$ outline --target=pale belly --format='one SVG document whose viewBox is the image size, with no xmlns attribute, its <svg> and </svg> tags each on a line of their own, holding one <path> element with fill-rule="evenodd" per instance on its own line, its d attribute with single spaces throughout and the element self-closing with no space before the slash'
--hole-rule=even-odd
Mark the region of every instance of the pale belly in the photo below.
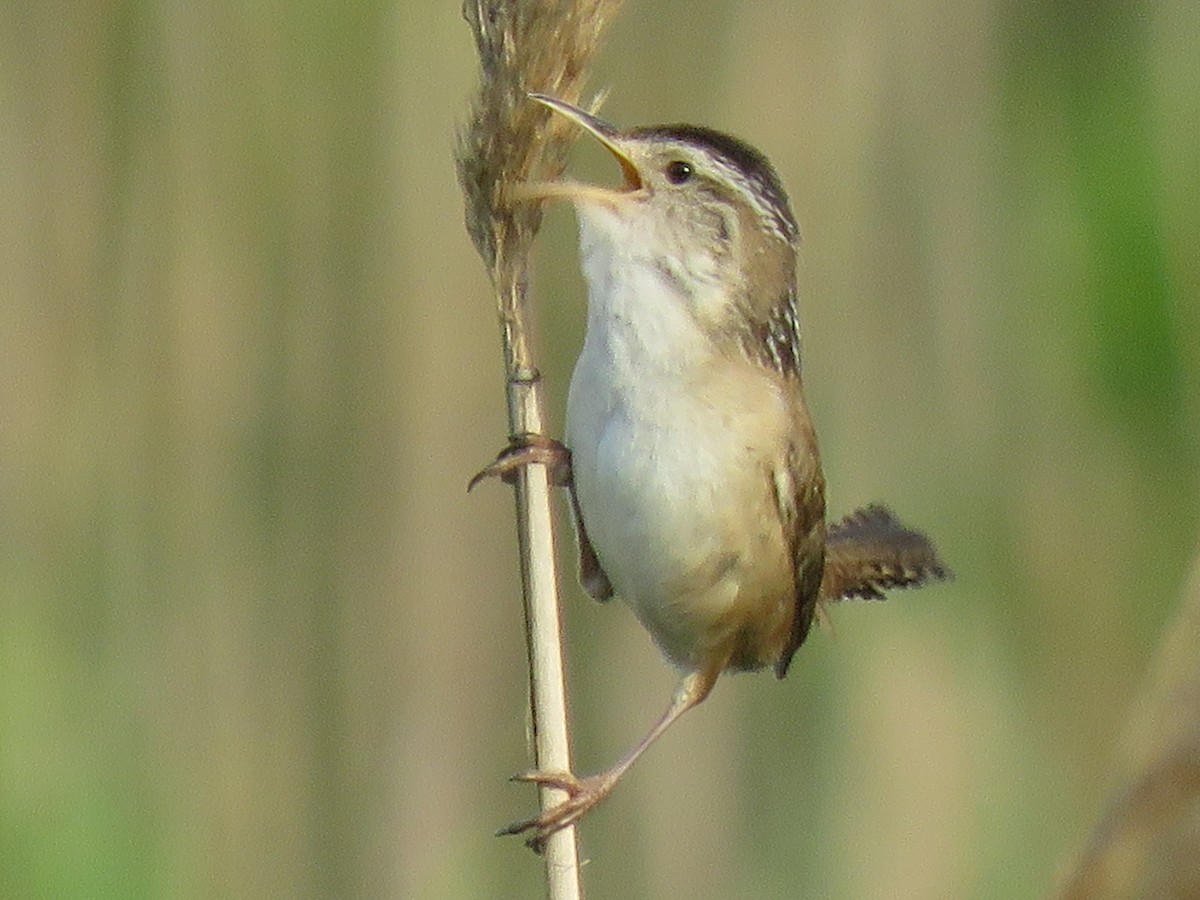
<svg viewBox="0 0 1200 900">
<path fill-rule="evenodd" d="M 716 660 L 721 667 L 755 668 L 774 663 L 789 632 L 794 604 L 791 564 L 774 498 L 773 465 L 780 460 L 787 427 L 784 401 L 762 380 L 747 385 L 721 371 L 684 391 L 672 380 L 624 379 L 604 360 L 589 359 L 586 349 L 572 380 L 565 437 L 573 455 L 574 480 L 588 536 L 616 594 L 626 600 L 668 658 L 686 669 L 704 667 Z"/>
</svg>

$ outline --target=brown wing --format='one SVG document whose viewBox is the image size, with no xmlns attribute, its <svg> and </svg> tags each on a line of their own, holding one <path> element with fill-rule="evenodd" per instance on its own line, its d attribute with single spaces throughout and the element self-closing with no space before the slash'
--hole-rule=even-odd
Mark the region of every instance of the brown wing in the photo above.
<svg viewBox="0 0 1200 900">
<path fill-rule="evenodd" d="M 789 638 L 775 664 L 777 678 L 785 677 L 793 656 L 809 634 L 816 610 L 824 565 L 825 527 L 825 484 L 814 429 L 804 400 L 801 370 L 800 337 L 795 284 L 796 245 L 799 235 L 793 222 L 785 234 L 772 234 L 769 229 L 744 227 L 745 235 L 759 235 L 745 256 L 752 271 L 747 283 L 761 287 L 742 298 L 742 315 L 738 317 L 745 327 L 739 336 L 742 350 L 751 359 L 781 377 L 792 397 L 792 442 L 781 468 L 771 473 L 778 512 L 792 561 L 795 608 Z M 775 284 L 778 290 L 761 290 L 762 284 Z"/>
<path fill-rule="evenodd" d="M 799 417 L 803 427 L 799 429 L 798 440 L 787 455 L 785 469 L 775 473 L 776 495 L 785 534 L 790 545 L 793 573 L 795 611 L 789 638 L 775 665 L 775 673 L 778 678 L 785 677 L 792 658 L 810 631 L 818 602 L 824 564 L 825 542 L 825 483 L 814 435 L 802 400 L 798 399 Z"/>
<path fill-rule="evenodd" d="M 918 586 L 932 579 L 944 579 L 951 575 L 938 556 L 937 548 L 925 535 L 907 528 L 884 506 L 872 505 L 855 512 L 827 529 L 824 572 L 819 594 L 821 603 L 853 598 L 881 600 L 885 589 Z"/>
</svg>

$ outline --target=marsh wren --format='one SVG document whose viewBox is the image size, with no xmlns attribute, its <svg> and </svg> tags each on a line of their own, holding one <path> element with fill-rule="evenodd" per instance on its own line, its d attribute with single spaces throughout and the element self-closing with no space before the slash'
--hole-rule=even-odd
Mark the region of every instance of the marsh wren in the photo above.
<svg viewBox="0 0 1200 900">
<path fill-rule="evenodd" d="M 540 770 L 516 778 L 565 790 L 569 798 L 538 816 L 509 826 L 502 833 L 530 832 L 536 850 L 551 833 L 576 821 L 605 796 L 640 755 L 681 715 L 704 700 L 723 671 L 770 667 L 782 679 L 823 603 L 849 597 L 881 598 L 884 588 L 913 586 L 947 574 L 931 541 L 901 525 L 885 507 L 871 506 L 827 527 L 824 475 L 803 388 L 795 270 L 799 231 L 779 176 L 764 155 L 734 137 L 703 127 L 672 125 L 619 130 L 581 109 L 546 95 L 530 97 L 574 122 L 612 153 L 624 174 L 622 186 L 610 188 L 567 181 L 522 187 L 524 199 L 567 198 L 578 212 L 582 265 L 588 287 L 587 335 L 570 383 L 564 445 L 536 436 L 520 436 L 482 475 L 504 475 L 533 460 L 547 463 L 570 490 L 581 556 L 581 581 L 595 599 L 623 598 L 681 676 L 669 706 L 641 741 L 609 770 L 589 777 Z"/>
</svg>

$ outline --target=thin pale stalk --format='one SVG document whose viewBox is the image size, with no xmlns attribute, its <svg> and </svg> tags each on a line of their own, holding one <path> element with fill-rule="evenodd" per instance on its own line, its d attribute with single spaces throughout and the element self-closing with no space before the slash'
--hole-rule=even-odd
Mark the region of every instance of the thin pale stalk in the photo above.
<svg viewBox="0 0 1200 900">
<path fill-rule="evenodd" d="M 505 364 L 510 431 L 513 435 L 544 433 L 539 377 L 531 355 L 526 296 L 529 252 L 541 222 L 540 204 L 516 201 L 512 190 L 523 183 L 544 183 L 560 177 L 575 132 L 526 95 L 537 90 L 576 104 L 601 35 L 623 0 L 465 0 L 463 12 L 475 38 L 481 65 L 481 85 L 468 122 L 459 136 L 458 171 L 466 202 L 466 224 L 495 286 Z M 570 771 L 570 764 L 549 473 L 538 463 L 519 472 L 516 484 L 517 518 L 529 656 L 535 766 L 543 770 Z M 553 835 L 544 847 L 550 900 L 573 900 L 581 896 L 575 830 L 570 826 Z M 541 788 L 542 810 L 565 799 L 559 789 Z"/>
<path fill-rule="evenodd" d="M 532 716 L 532 739 L 536 769 L 551 771 L 571 771 L 571 762 L 551 493 L 549 474 L 544 465 L 535 464 L 521 468 L 516 483 L 516 518 L 524 602 Z M 507 383 L 510 433 L 543 433 L 541 383 L 529 357 L 520 316 L 514 323 L 519 334 L 518 340 L 511 341 L 511 327 L 505 327 L 505 354 L 511 368 Z M 544 848 L 548 897 L 552 900 L 577 900 L 582 896 L 575 826 L 570 826 L 551 836 Z M 566 799 L 565 792 L 544 786 L 539 793 L 543 811 Z M 521 292 L 525 280 L 520 278 L 509 288 L 517 294 L 506 306 L 517 311 L 524 307 Z"/>
</svg>

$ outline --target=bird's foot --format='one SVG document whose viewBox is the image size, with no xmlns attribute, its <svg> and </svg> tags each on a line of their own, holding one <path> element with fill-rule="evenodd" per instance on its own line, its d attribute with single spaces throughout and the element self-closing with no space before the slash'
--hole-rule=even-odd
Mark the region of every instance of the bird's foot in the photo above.
<svg viewBox="0 0 1200 900">
<path fill-rule="evenodd" d="M 468 483 L 468 491 L 472 490 L 480 481 L 490 477 L 498 477 L 507 483 L 513 482 L 519 469 L 530 464 L 539 463 L 546 465 L 553 485 L 560 486 L 569 484 L 571 476 L 570 464 L 571 456 L 567 447 L 559 441 L 539 434 L 523 433 L 511 437 L 509 442 L 493 462 L 474 475 Z"/>
<path fill-rule="evenodd" d="M 555 788 L 567 793 L 567 799 L 531 818 L 513 823 L 496 832 L 498 836 L 531 833 L 525 844 L 537 853 L 541 854 L 548 839 L 556 832 L 575 823 L 610 793 L 618 778 L 610 771 L 581 779 L 569 772 L 554 772 L 532 771 L 513 776 L 511 780 Z"/>
</svg>

